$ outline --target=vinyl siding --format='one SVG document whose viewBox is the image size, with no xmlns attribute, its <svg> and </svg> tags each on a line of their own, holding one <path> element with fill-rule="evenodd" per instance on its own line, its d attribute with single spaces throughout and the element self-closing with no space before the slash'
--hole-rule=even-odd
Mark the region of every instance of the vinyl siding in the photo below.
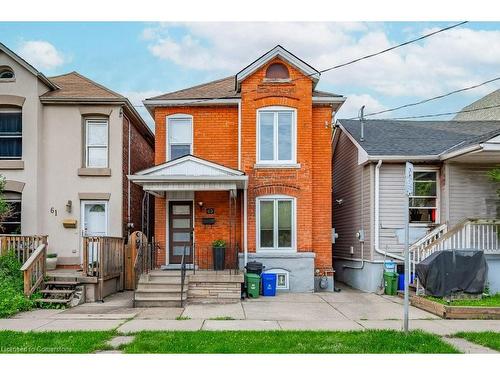
<svg viewBox="0 0 500 375">
<path fill-rule="evenodd" d="M 356 147 L 344 133 L 340 132 L 338 136 L 338 141 L 335 145 L 333 163 L 333 226 L 339 236 L 334 245 L 333 250 L 334 257 L 361 258 L 361 245 L 356 236 L 356 232 L 362 227 L 362 217 L 365 234 L 364 255 L 364 259 L 370 259 L 371 239 L 370 223 L 371 218 L 370 211 L 370 166 L 358 166 L 358 152 Z M 341 205 L 335 202 L 340 199 L 344 200 Z M 352 245 L 354 253 L 349 253 Z"/>
<path fill-rule="evenodd" d="M 489 181 L 486 174 L 495 165 L 461 164 L 456 164 L 450 163 L 448 166 L 450 183 L 449 190 L 449 224 L 452 226 L 466 218 L 495 218 L 500 216 L 500 201 L 496 193 L 496 189 L 500 188 L 499 184 L 495 184 Z"/>
</svg>

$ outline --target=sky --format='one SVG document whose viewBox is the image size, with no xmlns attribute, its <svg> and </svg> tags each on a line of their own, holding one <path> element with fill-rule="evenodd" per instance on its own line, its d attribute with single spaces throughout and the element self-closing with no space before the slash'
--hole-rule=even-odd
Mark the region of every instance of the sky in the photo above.
<svg viewBox="0 0 500 375">
<path fill-rule="evenodd" d="M 232 75 L 278 44 L 284 47 L 319 70 L 324 69 L 378 51 L 449 25 L 455 22 L 370 22 L 329 23 L 257 22 L 253 23 L 195 22 L 186 23 L 118 22 L 31 22 L 0 22 L 0 41 L 17 53 L 46 75 L 50 76 L 76 71 L 128 97 L 151 126 L 154 122 L 142 106 L 142 99 Z M 348 98 L 336 117 L 343 118 L 357 115 L 360 107 L 366 105 L 365 113 L 378 111 L 417 101 L 475 84 L 500 76 L 500 23 L 471 22 L 465 25 L 370 59 L 322 74 L 317 89 L 342 94 Z M 455 111 L 500 87 L 500 80 L 479 88 L 426 104 L 385 114 L 384 118 L 408 116 Z"/>
</svg>

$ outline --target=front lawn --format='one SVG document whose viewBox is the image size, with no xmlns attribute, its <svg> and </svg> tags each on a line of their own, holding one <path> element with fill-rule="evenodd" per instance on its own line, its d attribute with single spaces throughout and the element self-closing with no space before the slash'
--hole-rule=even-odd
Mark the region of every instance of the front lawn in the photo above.
<svg viewBox="0 0 500 375">
<path fill-rule="evenodd" d="M 9 331 L 0 331 L 0 353 L 39 353 L 46 354 L 69 353 L 90 353 L 108 348 L 106 342 L 116 334 L 111 331 L 52 332 L 28 332 L 28 333 Z"/>
<path fill-rule="evenodd" d="M 369 331 L 335 332 L 319 331 L 230 331 L 212 332 L 208 331 L 186 332 L 140 332 L 135 335 L 135 340 L 123 348 L 125 353 L 250 353 L 254 354 L 273 353 L 355 353 L 359 354 L 372 353 L 457 353 L 456 349 L 441 340 L 438 336 L 418 331 L 413 331 L 407 335 L 399 331 L 383 330 L 371 330 Z"/>
<path fill-rule="evenodd" d="M 500 351 L 500 333 L 496 332 L 460 332 L 454 335 L 456 337 L 462 338 L 479 345 L 485 346 L 495 350 Z"/>
<path fill-rule="evenodd" d="M 482 299 L 475 299 L 455 300 L 449 302 L 442 298 L 438 298 L 430 296 L 426 296 L 426 298 L 432 301 L 436 302 L 450 306 L 460 306 L 483 307 L 500 307 L 500 293 L 492 295 L 483 297 Z"/>
</svg>

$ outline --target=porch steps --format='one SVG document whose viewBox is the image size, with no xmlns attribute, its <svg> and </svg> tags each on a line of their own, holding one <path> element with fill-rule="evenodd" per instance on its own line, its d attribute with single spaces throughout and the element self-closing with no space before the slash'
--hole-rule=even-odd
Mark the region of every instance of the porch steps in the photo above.
<svg viewBox="0 0 500 375">
<path fill-rule="evenodd" d="M 52 280 L 45 281 L 45 288 L 40 291 L 42 298 L 36 300 L 37 303 L 49 304 L 58 305 L 69 305 L 75 295 L 76 289 L 80 284 L 80 282 L 75 280 L 69 280 L 66 278 L 53 277 Z"/>
<path fill-rule="evenodd" d="M 138 283 L 134 298 L 134 303 L 135 307 L 181 307 L 184 302 L 187 301 L 188 278 L 186 276 L 182 298 L 181 295 L 181 291 L 182 287 L 181 282 L 181 272 L 176 270 L 168 271 L 153 271 L 146 275 L 142 275 Z"/>
</svg>

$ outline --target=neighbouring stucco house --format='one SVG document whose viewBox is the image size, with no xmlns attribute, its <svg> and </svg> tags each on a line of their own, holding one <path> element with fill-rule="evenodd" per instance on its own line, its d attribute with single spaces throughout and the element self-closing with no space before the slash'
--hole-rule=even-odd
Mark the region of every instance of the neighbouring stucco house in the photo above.
<svg viewBox="0 0 500 375">
<path fill-rule="evenodd" d="M 337 235 L 334 246 L 334 263 L 337 279 L 362 290 L 375 291 L 381 285 L 383 261 L 389 259 L 402 263 L 404 247 L 404 232 L 407 197 L 405 193 L 405 161 L 414 162 L 415 169 L 413 177 L 414 195 L 409 198 L 410 235 L 412 266 L 434 251 L 455 248 L 479 249 L 486 251 L 490 270 L 490 288 L 500 291 L 499 264 L 500 240 L 500 213 L 499 186 L 488 179 L 487 172 L 500 162 L 500 121 L 420 121 L 364 120 L 364 139 L 360 139 L 362 122 L 357 120 L 339 120 L 334 140 L 333 169 L 333 226 Z"/>
<path fill-rule="evenodd" d="M 343 96 L 315 90 L 320 72 L 282 47 L 276 46 L 233 76 L 147 99 L 143 102 L 155 120 L 156 132 L 155 167 L 135 174 L 129 178 L 155 196 L 155 239 L 160 245 L 158 265 L 165 269 L 179 269 L 185 245 L 187 263 L 196 268 L 213 268 L 212 241 L 219 239 L 226 241 L 225 268 L 241 268 L 249 261 L 261 261 L 268 271 L 278 274 L 278 289 L 294 291 L 313 291 L 318 278 L 325 275 L 329 280 L 328 290 L 333 289 L 331 225 L 331 162 L 332 120 L 335 113 L 345 100 Z"/>
<path fill-rule="evenodd" d="M 53 77 L 46 77 L 0 42 L 0 174 L 6 178 L 5 196 L 16 212 L 3 223 L 1 234 L 48 235 L 49 252 L 58 254 L 58 264 L 67 267 L 80 267 L 82 260 L 82 235 L 92 235 L 125 236 L 133 228 L 141 229 L 141 214 L 142 190 L 129 182 L 126 175 L 153 165 L 154 145 L 154 135 L 131 104 L 128 99 L 75 72 Z"/>
</svg>

